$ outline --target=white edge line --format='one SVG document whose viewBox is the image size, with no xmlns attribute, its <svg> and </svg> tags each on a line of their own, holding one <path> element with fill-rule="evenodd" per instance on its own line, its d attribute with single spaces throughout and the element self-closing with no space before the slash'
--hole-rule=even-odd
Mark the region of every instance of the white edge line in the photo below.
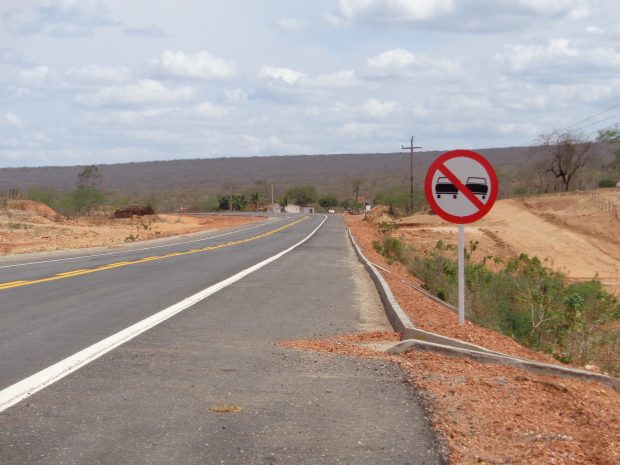
<svg viewBox="0 0 620 465">
<path fill-rule="evenodd" d="M 156 249 L 181 245 L 204 241 L 217 238 L 222 237 L 236 233 L 245 231 L 263 226 L 267 226 L 292 218 L 289 216 L 277 219 L 273 221 L 266 222 L 246 228 L 240 229 L 217 235 L 204 238 L 187 241 L 178 242 L 169 244 L 164 244 L 156 246 L 122 250 L 97 254 L 88 255 L 47 260 L 43 261 L 29 262 L 0 266 L 0 269 L 16 267 L 65 261 L 106 256 Z"/>
<path fill-rule="evenodd" d="M 327 215 L 311 233 L 302 240 L 285 250 L 199 292 L 169 307 L 74 354 L 57 363 L 34 374 L 0 391 L 0 413 L 37 392 L 49 386 L 82 367 L 102 356 L 108 352 L 190 307 L 285 255 L 310 239 L 327 220 Z"/>
</svg>

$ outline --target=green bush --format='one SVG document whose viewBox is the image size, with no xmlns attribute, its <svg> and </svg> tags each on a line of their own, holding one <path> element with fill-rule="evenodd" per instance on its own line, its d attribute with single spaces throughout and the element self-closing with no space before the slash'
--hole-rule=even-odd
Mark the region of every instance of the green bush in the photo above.
<svg viewBox="0 0 620 465">
<path fill-rule="evenodd" d="M 394 215 L 400 212 L 406 212 L 411 213 L 417 211 L 419 211 L 427 206 L 426 198 L 423 191 L 417 190 L 414 191 L 413 202 L 412 208 L 410 210 L 411 200 L 411 194 L 409 190 L 401 187 L 397 187 L 384 191 L 379 192 L 373 200 L 373 204 L 388 206 L 390 209 L 390 214 Z"/>
<path fill-rule="evenodd" d="M 598 186 L 600 188 L 606 188 L 615 187 L 617 182 L 615 180 L 611 179 L 603 179 L 599 181 Z"/>
<path fill-rule="evenodd" d="M 522 254 L 508 261 L 500 271 L 490 271 L 485 264 L 491 257 L 486 257 L 482 263 L 472 263 L 470 257 L 477 244 L 471 242 L 466 252 L 465 277 L 467 318 L 480 325 L 494 329 L 510 336 L 527 346 L 550 353 L 559 360 L 584 364 L 592 362 L 613 373 L 620 373 L 620 361 L 607 355 L 620 347 L 620 331 L 606 329 L 605 323 L 620 319 L 620 304 L 617 298 L 605 291 L 598 279 L 577 283 L 570 283 L 562 273 L 549 269 L 537 258 Z M 456 306 L 458 302 L 458 286 L 457 263 L 454 257 L 454 246 L 438 241 L 434 249 L 427 253 L 422 253 L 393 237 L 387 236 L 373 243 L 374 248 L 388 259 L 405 263 L 412 274 L 424 282 L 425 288 L 438 297 Z"/>
<path fill-rule="evenodd" d="M 311 203 L 316 201 L 317 197 L 317 193 L 315 187 L 311 185 L 304 185 L 302 186 L 297 186 L 290 188 L 286 191 L 285 196 L 294 204 L 304 207 Z"/>
<path fill-rule="evenodd" d="M 528 188 L 524 186 L 520 186 L 522 187 L 515 188 L 512 193 L 516 196 L 524 196 L 529 194 L 530 193 Z"/>
<path fill-rule="evenodd" d="M 105 204 L 106 198 L 106 194 L 94 187 L 79 187 L 71 192 L 61 192 L 52 190 L 40 189 L 33 189 L 29 191 L 27 197 L 31 200 L 43 203 L 53 209 L 66 216 L 73 216 L 81 214 L 88 210 L 92 206 Z"/>
<path fill-rule="evenodd" d="M 335 195 L 331 194 L 329 194 L 324 196 L 319 199 L 319 205 L 324 208 L 328 208 L 337 207 L 339 203 L 338 199 Z"/>
<path fill-rule="evenodd" d="M 388 262 L 397 262 L 404 263 L 406 258 L 405 250 L 406 249 L 402 241 L 395 238 L 389 237 L 385 237 L 380 241 L 373 241 L 372 244 L 374 249 L 379 253 L 388 259 Z"/>
<path fill-rule="evenodd" d="M 89 208 L 96 205 L 101 205 L 105 203 L 105 194 L 94 187 L 79 187 L 68 196 L 68 209 L 74 214 L 86 211 Z"/>
<path fill-rule="evenodd" d="M 245 195 L 232 195 L 232 211 L 240 211 L 245 210 L 248 204 L 247 199 Z M 225 211 L 230 210 L 230 204 L 231 196 L 227 195 L 223 195 L 219 197 L 219 204 L 218 208 Z"/>
</svg>

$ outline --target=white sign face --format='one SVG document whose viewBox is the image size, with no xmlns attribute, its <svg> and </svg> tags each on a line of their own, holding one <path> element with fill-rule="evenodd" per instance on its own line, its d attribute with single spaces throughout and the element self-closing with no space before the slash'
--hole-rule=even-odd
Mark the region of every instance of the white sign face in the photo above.
<svg viewBox="0 0 620 465">
<path fill-rule="evenodd" d="M 488 213 L 496 198 L 498 191 L 497 179 L 493 169 L 486 159 L 477 153 L 463 150 L 456 150 L 443 155 L 433 162 L 426 176 L 425 187 L 426 196 L 430 206 L 438 215 L 447 220 L 459 224 L 465 224 L 478 220 Z"/>
</svg>

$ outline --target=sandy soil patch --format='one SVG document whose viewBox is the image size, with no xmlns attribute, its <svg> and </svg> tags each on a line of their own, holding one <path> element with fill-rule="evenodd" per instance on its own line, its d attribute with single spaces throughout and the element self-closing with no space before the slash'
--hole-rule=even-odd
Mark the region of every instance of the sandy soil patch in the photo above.
<svg viewBox="0 0 620 465">
<path fill-rule="evenodd" d="M 566 273 L 569 278 L 577 280 L 590 279 L 597 275 L 610 291 L 620 296 L 620 223 L 613 215 L 596 205 L 590 196 L 575 194 L 564 196 L 543 196 L 498 201 L 485 218 L 465 228 L 466 242 L 475 241 L 479 243 L 474 259 L 490 256 L 508 259 L 520 253 L 526 253 L 530 256 L 537 256 L 549 266 Z M 433 215 L 417 214 L 400 220 L 402 227 L 399 233 L 404 239 L 422 249 L 435 247 L 437 240 L 457 244 L 456 227 Z M 620 190 L 600 190 L 602 196 L 614 202 L 620 207 Z"/>
<path fill-rule="evenodd" d="M 41 203 L 26 201 L 15 201 L 8 204 L 6 209 L 0 210 L 0 255 L 5 255 L 100 246 L 114 247 L 126 243 L 193 233 L 202 231 L 222 229 L 262 221 L 257 217 L 166 215 L 145 216 L 126 219 L 112 219 L 103 215 L 79 218 L 75 220 L 66 219 Z"/>
</svg>

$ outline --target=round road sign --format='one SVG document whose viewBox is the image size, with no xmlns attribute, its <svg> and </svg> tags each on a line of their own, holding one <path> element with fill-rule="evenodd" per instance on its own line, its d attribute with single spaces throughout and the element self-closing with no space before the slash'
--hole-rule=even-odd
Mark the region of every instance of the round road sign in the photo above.
<svg viewBox="0 0 620 465">
<path fill-rule="evenodd" d="M 466 224 L 479 220 L 489 212 L 495 201 L 498 193 L 498 183 L 496 174 L 492 166 L 484 157 L 477 153 L 465 150 L 454 150 L 445 153 L 436 159 L 429 168 L 425 180 L 425 192 L 427 200 L 435 213 L 447 221 L 458 224 Z"/>
</svg>

